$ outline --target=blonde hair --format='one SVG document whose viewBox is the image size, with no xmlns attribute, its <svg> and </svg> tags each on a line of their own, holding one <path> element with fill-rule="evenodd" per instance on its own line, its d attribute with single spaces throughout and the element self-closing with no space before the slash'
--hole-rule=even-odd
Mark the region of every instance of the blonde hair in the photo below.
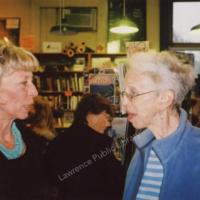
<svg viewBox="0 0 200 200">
<path fill-rule="evenodd" d="M 145 52 L 135 53 L 129 57 L 129 69 L 138 71 L 143 74 L 151 78 L 157 85 L 157 89 L 162 90 L 168 89 L 173 91 L 175 96 L 174 100 L 176 105 L 180 106 L 186 95 L 192 88 L 194 84 L 195 78 L 194 70 L 193 66 L 188 64 L 184 64 L 175 54 L 171 52 L 165 51 L 159 53 L 154 51 Z"/>
<path fill-rule="evenodd" d="M 35 133 L 46 138 L 46 139 L 51 140 L 56 136 L 56 131 L 53 124 L 53 115 L 52 110 L 49 104 L 48 100 L 45 99 L 40 96 L 38 96 L 34 98 L 34 102 L 33 106 L 30 111 L 29 114 L 28 118 L 25 121 L 27 125 L 33 129 Z"/>
<path fill-rule="evenodd" d="M 9 41 L 4 40 L 0 40 L 0 78 L 5 74 L 16 70 L 35 71 L 39 65 L 38 61 L 37 60 L 33 54 L 22 48 L 16 46 Z"/>
</svg>

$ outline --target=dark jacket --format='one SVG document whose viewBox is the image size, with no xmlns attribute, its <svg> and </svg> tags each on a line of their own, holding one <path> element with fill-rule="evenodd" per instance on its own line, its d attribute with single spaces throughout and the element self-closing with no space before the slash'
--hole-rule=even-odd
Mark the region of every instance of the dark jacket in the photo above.
<svg viewBox="0 0 200 200">
<path fill-rule="evenodd" d="M 42 153 L 44 145 L 44 141 L 42 140 L 28 128 L 22 125 L 22 123 L 17 122 L 17 126 L 21 133 L 24 142 L 26 146 L 26 151 L 24 155 L 16 159 L 8 160 L 0 151 L 0 199 L 3 200 L 49 200 L 48 195 L 48 183 L 44 173 L 45 172 L 43 159 L 42 157 Z"/>
<path fill-rule="evenodd" d="M 134 142 L 136 143 L 136 152 L 133 159 L 130 164 L 129 169 L 127 174 L 125 190 L 123 200 L 132 200 L 136 199 L 136 195 L 143 175 L 151 147 L 155 151 L 161 162 L 163 166 L 164 170 L 164 174 L 161 188 L 160 193 L 159 200 L 195 200 L 200 199 L 200 141 L 200 129 L 193 126 L 191 124 L 187 119 L 187 115 L 185 111 L 181 109 L 180 119 L 180 123 L 176 131 L 167 137 L 163 139 L 159 140 L 155 140 L 155 138 L 151 131 L 147 129 L 142 133 L 134 138 Z"/>
<path fill-rule="evenodd" d="M 98 133 L 86 125 L 73 125 L 63 133 L 59 135 L 50 144 L 48 149 L 46 158 L 50 176 L 52 181 L 60 187 L 60 199 L 68 200 L 114 200 L 121 199 L 121 196 L 123 188 L 123 180 L 124 176 L 123 169 L 119 161 L 116 160 L 112 152 L 112 140 L 110 137 Z"/>
</svg>

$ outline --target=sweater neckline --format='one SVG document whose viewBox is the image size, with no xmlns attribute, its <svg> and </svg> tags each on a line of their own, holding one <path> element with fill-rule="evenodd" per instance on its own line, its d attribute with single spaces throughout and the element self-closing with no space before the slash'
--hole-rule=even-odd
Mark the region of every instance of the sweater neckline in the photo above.
<svg viewBox="0 0 200 200">
<path fill-rule="evenodd" d="M 6 148 L 4 145 L 0 144 L 0 150 L 3 154 L 8 160 L 15 159 L 21 156 L 25 148 L 25 145 L 22 138 L 21 133 L 17 127 L 15 122 L 13 122 L 11 126 L 12 133 L 15 139 L 15 144 L 14 148 L 10 149 Z"/>
</svg>

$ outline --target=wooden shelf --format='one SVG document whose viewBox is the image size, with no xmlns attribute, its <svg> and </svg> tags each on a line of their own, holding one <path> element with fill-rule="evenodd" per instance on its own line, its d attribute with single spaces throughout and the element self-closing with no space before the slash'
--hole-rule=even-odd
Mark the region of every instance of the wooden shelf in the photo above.
<svg viewBox="0 0 200 200">
<path fill-rule="evenodd" d="M 50 71 L 36 72 L 34 72 L 34 75 L 37 75 L 41 77 L 52 76 L 56 77 L 59 76 L 59 77 L 62 76 L 62 77 L 65 76 L 69 76 L 76 73 L 77 74 L 83 75 L 82 74 L 85 72 L 83 71 L 52 71 L 48 70 Z"/>
<path fill-rule="evenodd" d="M 42 95 L 50 95 L 54 96 L 59 95 L 68 96 L 64 94 L 66 93 L 65 92 L 51 91 L 39 91 L 39 94 Z M 83 92 L 72 92 L 72 96 L 84 95 L 83 94 Z"/>
</svg>

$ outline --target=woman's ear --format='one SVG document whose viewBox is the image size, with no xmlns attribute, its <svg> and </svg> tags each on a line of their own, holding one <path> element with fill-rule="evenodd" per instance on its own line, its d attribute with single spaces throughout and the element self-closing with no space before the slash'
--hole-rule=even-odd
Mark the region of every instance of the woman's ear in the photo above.
<svg viewBox="0 0 200 200">
<path fill-rule="evenodd" d="M 87 125 L 91 127 L 92 128 L 93 128 L 96 122 L 95 123 L 95 119 L 96 119 L 94 114 L 90 113 L 88 113 L 86 117 L 86 121 Z"/>
<path fill-rule="evenodd" d="M 164 90 L 166 91 L 162 91 L 160 92 L 159 101 L 159 109 L 160 111 L 164 110 L 172 105 L 173 105 L 173 104 L 175 97 L 174 92 L 171 90 Z"/>
<path fill-rule="evenodd" d="M 89 124 L 90 124 L 91 119 L 92 117 L 90 113 L 89 112 L 86 116 L 86 123 Z"/>
</svg>

